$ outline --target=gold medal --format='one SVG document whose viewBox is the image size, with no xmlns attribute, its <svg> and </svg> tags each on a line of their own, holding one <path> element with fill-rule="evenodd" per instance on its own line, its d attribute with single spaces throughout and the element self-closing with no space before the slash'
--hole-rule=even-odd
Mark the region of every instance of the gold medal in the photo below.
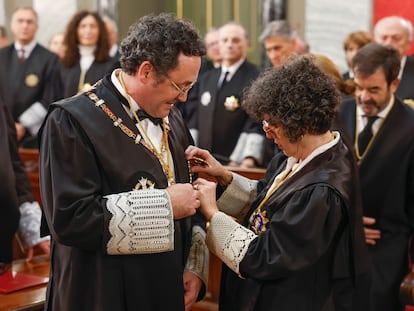
<svg viewBox="0 0 414 311">
<path fill-rule="evenodd" d="M 30 74 L 26 76 L 25 81 L 26 86 L 31 87 L 36 87 L 39 83 L 39 77 L 35 74 Z"/>
<path fill-rule="evenodd" d="M 230 111 L 234 111 L 238 109 L 240 106 L 238 99 L 234 96 L 231 96 L 226 98 L 224 105 L 226 109 L 226 110 Z"/>
<path fill-rule="evenodd" d="M 134 189 L 138 190 L 143 189 L 143 190 L 150 189 L 154 189 L 155 185 L 155 182 L 152 181 L 147 178 L 143 177 L 142 176 L 136 185 L 135 185 Z"/>
</svg>

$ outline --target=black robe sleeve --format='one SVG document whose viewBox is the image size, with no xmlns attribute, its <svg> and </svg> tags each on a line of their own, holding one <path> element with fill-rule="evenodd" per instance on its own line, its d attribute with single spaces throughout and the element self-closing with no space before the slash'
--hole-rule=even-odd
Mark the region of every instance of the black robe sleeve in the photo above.
<svg viewBox="0 0 414 311">
<path fill-rule="evenodd" d="M 102 193 L 99 181 L 101 177 L 94 153 L 89 146 L 88 139 L 75 120 L 67 113 L 60 109 L 53 109 L 47 119 L 42 130 L 40 158 L 40 180 L 43 185 L 41 192 L 46 217 L 52 237 L 62 244 L 86 250 L 97 250 L 102 244 L 104 229 L 104 207 L 106 200 L 98 193 Z M 43 189 L 51 189 L 52 191 L 47 191 Z"/>
</svg>

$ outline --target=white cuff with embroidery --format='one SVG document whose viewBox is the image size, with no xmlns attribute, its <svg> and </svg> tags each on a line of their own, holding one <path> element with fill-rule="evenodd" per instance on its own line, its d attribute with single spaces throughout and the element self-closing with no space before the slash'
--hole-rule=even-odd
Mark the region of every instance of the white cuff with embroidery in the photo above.
<svg viewBox="0 0 414 311">
<path fill-rule="evenodd" d="M 41 239 L 40 235 L 41 217 L 42 212 L 38 202 L 34 201 L 35 202 L 25 202 L 20 205 L 19 209 L 20 213 L 19 228 L 18 232 L 23 244 L 24 248 L 27 249 L 32 247 L 44 241 L 50 240 L 50 236 L 42 237 Z"/>
<path fill-rule="evenodd" d="M 227 214 L 239 219 L 243 217 L 246 212 L 250 207 L 251 202 L 253 201 L 257 194 L 257 185 L 258 181 L 249 179 L 240 175 L 233 173 L 233 178 L 231 183 L 227 187 L 217 202 L 219 209 Z"/>
<path fill-rule="evenodd" d="M 38 131 L 39 130 L 44 119 L 47 113 L 47 111 L 45 107 L 39 102 L 36 102 L 33 104 L 19 116 L 18 120 L 24 127 L 28 129 L 31 135 L 37 135 Z"/>
<path fill-rule="evenodd" d="M 240 135 L 235 148 L 230 156 L 230 160 L 235 162 L 240 163 L 246 158 L 251 157 L 255 159 L 258 163 L 262 163 L 264 144 L 264 138 L 262 135 L 255 133 L 244 133 L 243 131 Z"/>
<path fill-rule="evenodd" d="M 192 241 L 189 256 L 186 264 L 185 271 L 189 271 L 197 275 L 204 283 L 207 286 L 209 266 L 209 252 L 206 243 L 206 234 L 204 230 L 199 226 L 194 226 L 192 230 Z"/>
<path fill-rule="evenodd" d="M 221 212 L 216 212 L 211 219 L 209 229 L 208 229 L 206 242 L 209 249 L 221 259 L 227 266 L 241 277 L 239 269 L 239 266 L 245 255 L 251 242 L 258 237 L 253 232 L 242 226 L 225 214 Z"/>
<path fill-rule="evenodd" d="M 104 196 L 108 199 L 107 204 L 107 209 L 112 215 L 109 225 L 109 230 L 111 237 L 107 245 L 107 252 L 111 255 L 134 254 L 142 254 L 157 253 L 173 251 L 174 247 L 174 223 L 170 197 L 166 190 L 156 189 L 148 190 L 135 190 L 128 192 Z"/>
</svg>

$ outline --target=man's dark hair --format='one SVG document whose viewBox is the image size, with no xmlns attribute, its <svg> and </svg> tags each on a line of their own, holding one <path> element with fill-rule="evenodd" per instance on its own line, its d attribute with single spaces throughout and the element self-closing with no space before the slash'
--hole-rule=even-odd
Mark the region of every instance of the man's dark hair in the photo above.
<svg viewBox="0 0 414 311">
<path fill-rule="evenodd" d="M 151 15 L 145 16 L 141 18 L 129 28 L 126 38 L 122 40 L 120 48 L 121 54 L 120 62 L 123 70 L 129 74 L 135 74 L 136 68 L 141 65 L 144 61 L 149 61 L 154 67 L 158 76 L 166 76 L 168 72 L 174 69 L 178 63 L 178 57 L 181 52 L 187 56 L 203 56 L 205 53 L 204 43 L 195 27 L 189 21 L 177 18 L 170 14 L 163 13 L 157 16 Z"/>
<path fill-rule="evenodd" d="M 243 108 L 256 119 L 261 119 L 266 114 L 270 115 L 269 123 L 273 125 L 282 127 L 286 135 L 292 143 L 297 142 L 303 134 L 308 134 L 317 135 L 322 134 L 329 130 L 335 116 L 335 109 L 339 102 L 340 95 L 334 82 L 316 66 L 310 55 L 292 58 L 287 64 L 277 68 L 272 68 L 264 72 L 250 87 L 245 93 Z"/>
<path fill-rule="evenodd" d="M 365 78 L 370 76 L 375 73 L 377 69 L 382 68 L 384 72 L 387 83 L 389 85 L 397 78 L 399 73 L 400 67 L 400 57 L 399 52 L 395 49 L 391 47 L 387 46 L 383 46 L 377 43 L 370 43 L 358 50 L 358 51 L 352 60 L 352 67 L 355 74 L 358 74 Z"/>
</svg>

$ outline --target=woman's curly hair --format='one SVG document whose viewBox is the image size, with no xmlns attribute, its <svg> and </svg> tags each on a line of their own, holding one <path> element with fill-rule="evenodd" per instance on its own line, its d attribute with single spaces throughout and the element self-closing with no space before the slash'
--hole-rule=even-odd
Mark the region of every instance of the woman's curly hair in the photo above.
<svg viewBox="0 0 414 311">
<path fill-rule="evenodd" d="M 141 65 L 144 61 L 149 61 L 154 67 L 158 76 L 166 76 L 168 72 L 176 67 L 178 63 L 178 57 L 181 52 L 187 56 L 203 56 L 205 52 L 204 44 L 198 33 L 197 29 L 192 25 L 190 21 L 176 18 L 172 14 L 162 13 L 156 16 L 151 15 L 143 17 L 131 26 L 126 37 L 121 43 L 120 49 L 121 53 L 120 63 L 123 70 L 129 74 L 135 74 L 136 68 Z"/>
<path fill-rule="evenodd" d="M 335 84 L 332 80 L 318 68 L 313 61 L 311 56 L 302 56 L 291 59 L 287 64 L 278 68 L 272 68 L 266 71 L 245 91 L 243 104 L 243 108 L 253 117 L 259 120 L 266 114 L 269 115 L 269 120 L 270 124 L 282 127 L 290 142 L 295 143 L 305 134 L 319 135 L 324 133 L 330 129 L 335 115 L 335 108 L 339 104 L 340 96 Z"/>
</svg>

